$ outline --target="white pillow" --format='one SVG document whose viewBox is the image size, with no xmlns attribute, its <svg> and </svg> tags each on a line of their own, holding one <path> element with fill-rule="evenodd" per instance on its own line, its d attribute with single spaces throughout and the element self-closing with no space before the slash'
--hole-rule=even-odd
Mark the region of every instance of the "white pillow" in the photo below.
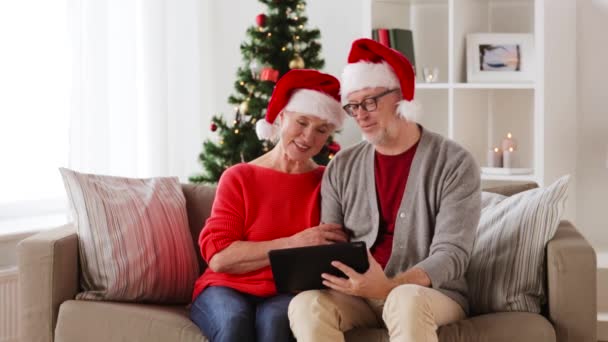
<svg viewBox="0 0 608 342">
<path fill-rule="evenodd" d="M 77 295 L 77 299 L 149 302 L 164 303 L 190 303 L 194 283 L 198 275 L 198 263 L 188 225 L 185 198 L 177 178 L 136 179 L 84 174 L 61 168 L 61 172 L 71 204 L 79 238 L 79 250 L 82 273 L 81 286 L 84 291 Z"/>
<path fill-rule="evenodd" d="M 545 248 L 547 243 L 554 235 L 559 225 L 566 201 L 569 176 L 564 176 L 548 187 L 529 190 L 509 197 L 482 191 L 482 210 L 472 255 L 466 276 L 469 289 L 469 298 L 472 314 L 478 314 L 506 311 L 522 311 L 540 313 L 542 305 L 546 302 L 545 287 Z"/>
</svg>

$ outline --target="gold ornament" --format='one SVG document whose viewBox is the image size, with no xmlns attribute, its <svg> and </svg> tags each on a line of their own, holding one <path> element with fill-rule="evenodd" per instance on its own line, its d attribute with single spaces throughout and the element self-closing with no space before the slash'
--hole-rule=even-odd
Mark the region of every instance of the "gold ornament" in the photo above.
<svg viewBox="0 0 608 342">
<path fill-rule="evenodd" d="M 289 68 L 292 69 L 301 69 L 305 68 L 305 64 L 303 59 L 302 58 L 302 57 L 296 54 L 293 59 L 289 62 Z"/>
<path fill-rule="evenodd" d="M 249 100 L 246 100 L 242 102 L 239 107 L 240 112 L 244 114 L 248 113 L 249 107 Z"/>
</svg>

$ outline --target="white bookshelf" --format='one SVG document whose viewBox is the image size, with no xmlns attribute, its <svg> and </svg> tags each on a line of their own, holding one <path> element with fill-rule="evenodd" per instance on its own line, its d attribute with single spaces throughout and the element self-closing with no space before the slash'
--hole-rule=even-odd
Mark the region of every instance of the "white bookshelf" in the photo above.
<svg viewBox="0 0 608 342">
<path fill-rule="evenodd" d="M 532 169 L 532 173 L 527 175 L 490 175 L 482 173 L 482 179 L 490 181 L 533 181 L 543 184 L 544 165 L 544 76 L 542 64 L 544 57 L 544 0 L 363 0 L 363 8 L 371 20 L 363 20 L 363 29 L 369 38 L 372 28 L 402 28 L 412 30 L 418 75 L 415 98 L 422 104 L 424 114 L 420 120 L 421 124 L 460 143 L 473 154 L 480 166 L 487 166 L 487 151 L 494 146 L 499 146 L 503 136 L 511 132 L 518 142 L 519 167 Z M 534 35 L 535 66 L 533 83 L 466 83 L 466 36 L 470 33 L 529 33 Z M 439 67 L 438 83 L 424 83 L 421 75 L 423 66 Z"/>
</svg>

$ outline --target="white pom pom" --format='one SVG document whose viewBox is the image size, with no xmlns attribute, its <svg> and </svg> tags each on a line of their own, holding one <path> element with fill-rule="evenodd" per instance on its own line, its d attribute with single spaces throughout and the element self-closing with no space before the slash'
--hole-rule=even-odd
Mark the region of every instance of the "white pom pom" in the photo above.
<svg viewBox="0 0 608 342">
<path fill-rule="evenodd" d="M 421 107 L 419 103 L 414 100 L 410 101 L 402 100 L 398 102 L 397 111 L 400 117 L 404 119 L 409 121 L 418 122 L 419 116 L 421 111 Z"/>
<path fill-rule="evenodd" d="M 262 119 L 256 122 L 256 133 L 259 139 L 262 140 L 269 140 L 274 137 L 278 129 L 275 125 L 271 124 L 267 121 L 264 119 Z"/>
</svg>

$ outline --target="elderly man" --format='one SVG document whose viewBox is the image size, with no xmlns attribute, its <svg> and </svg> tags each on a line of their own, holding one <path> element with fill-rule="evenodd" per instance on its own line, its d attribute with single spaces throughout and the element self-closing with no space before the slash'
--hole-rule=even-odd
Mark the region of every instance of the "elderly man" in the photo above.
<svg viewBox="0 0 608 342">
<path fill-rule="evenodd" d="M 479 168 L 470 153 L 456 143 L 426 129 L 416 122 L 416 106 L 414 102 L 415 74 L 409 61 L 398 52 L 368 39 L 358 39 L 353 44 L 342 77 L 342 102 L 347 113 L 355 119 L 365 138 L 362 142 L 337 154 L 328 167 L 322 181 L 322 222 L 341 224 L 350 233 L 352 241 L 364 241 L 370 250 L 368 254 L 370 269 L 361 275 L 339 261 L 332 264 L 347 276 L 346 279 L 323 274 L 324 283 L 330 290 L 307 291 L 295 296 L 289 307 L 290 325 L 298 341 L 343 341 L 345 331 L 358 327 L 386 327 L 392 341 L 437 341 L 437 327 L 465 318 L 468 311 L 465 275 L 468 265 L 480 212 L 480 187 Z"/>
</svg>

